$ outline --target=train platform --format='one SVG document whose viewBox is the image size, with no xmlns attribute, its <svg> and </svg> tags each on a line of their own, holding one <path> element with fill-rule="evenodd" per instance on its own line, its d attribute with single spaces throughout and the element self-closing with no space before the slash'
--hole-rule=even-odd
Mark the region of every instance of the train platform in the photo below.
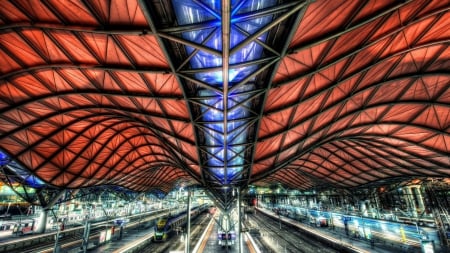
<svg viewBox="0 0 450 253">
<path fill-rule="evenodd" d="M 353 239 L 339 234 L 331 229 L 322 228 L 318 228 L 308 225 L 304 224 L 292 219 L 281 216 L 279 216 L 275 213 L 273 211 L 261 208 L 257 208 L 258 211 L 262 213 L 275 219 L 281 219 L 282 222 L 291 224 L 296 226 L 304 230 L 310 231 L 318 236 L 325 238 L 345 247 L 353 250 L 357 252 L 378 253 L 390 253 L 394 251 L 386 249 L 374 246 L 376 245 L 371 246 L 369 242 L 365 242 Z"/>
<path fill-rule="evenodd" d="M 151 227 L 143 229 L 135 229 L 124 232 L 121 239 L 115 238 L 104 244 L 93 247 L 88 247 L 87 252 L 96 253 L 113 253 L 136 252 L 146 252 L 145 246 L 143 249 L 141 245 L 147 245 L 151 243 L 151 238 L 154 232 L 154 227 Z M 218 224 L 211 218 L 208 225 L 202 229 L 200 237 L 194 237 L 191 241 L 191 253 L 201 253 L 218 252 L 235 253 L 239 252 L 237 242 L 230 247 L 223 247 L 217 244 L 217 238 Z M 252 240 L 248 235 L 244 233 L 242 247 L 242 253 L 257 253 L 252 245 Z M 174 242 L 178 242 L 183 240 L 181 234 L 171 237 Z M 73 250 L 69 253 L 76 253 L 81 252 L 80 250 Z M 184 248 L 174 252 L 184 252 Z"/>
<path fill-rule="evenodd" d="M 88 247 L 88 252 L 97 253 L 110 253 L 129 252 L 133 252 L 133 248 L 138 245 L 150 240 L 153 235 L 154 231 L 154 226 L 147 228 L 135 229 L 128 231 L 126 229 L 123 233 L 121 239 L 118 235 L 110 241 L 101 245 L 94 247 Z M 82 252 L 77 250 L 78 251 L 71 251 L 70 253 Z"/>
<path fill-rule="evenodd" d="M 199 244 L 198 249 L 194 249 L 193 253 L 201 253 L 220 252 L 235 253 L 239 252 L 238 239 L 235 244 L 229 247 L 222 246 L 218 245 L 217 238 L 217 232 L 219 228 L 218 224 L 212 220 L 206 229 L 204 238 Z M 251 237 L 247 233 L 243 233 L 242 253 L 253 253 L 257 252 L 254 247 Z"/>
<path fill-rule="evenodd" d="M 271 210 L 263 208 L 257 208 L 258 211 L 276 220 L 279 220 L 284 223 L 296 226 L 301 230 L 308 231 L 335 244 L 351 249 L 354 252 L 372 252 L 377 253 L 400 252 L 416 253 L 422 252 L 419 246 L 414 247 L 400 242 L 395 243 L 375 241 L 373 244 L 368 240 L 360 238 L 355 238 L 347 236 L 342 228 L 336 227 L 317 227 L 307 223 L 303 223 L 287 217 L 280 216 Z M 149 245 L 152 236 L 154 232 L 153 222 L 142 223 L 136 227 L 126 229 L 126 224 L 123 230 L 116 228 L 112 235 L 107 239 L 103 242 L 99 243 L 101 239 L 97 238 L 89 243 L 87 251 L 95 253 L 100 252 L 144 252 L 141 245 Z M 191 241 L 190 252 L 238 252 L 238 240 L 230 247 L 223 247 L 218 244 L 218 225 L 210 216 L 207 222 L 197 227 L 199 232 L 193 233 L 198 235 L 191 236 Z M 281 246 L 277 248 L 275 242 L 267 241 L 264 245 L 270 245 L 274 247 L 273 249 L 258 248 L 249 233 L 243 233 L 242 238 L 242 253 L 269 252 L 273 252 L 269 250 L 277 252 L 284 252 Z M 179 243 L 177 250 L 172 252 L 183 252 L 182 233 L 172 237 L 170 241 Z M 83 251 L 80 249 L 81 243 L 74 243 L 73 248 L 62 252 L 78 253 Z M 434 253 L 440 253 L 449 252 L 439 246 L 435 245 Z M 25 236 L 24 239 L 32 239 L 33 236 Z M 266 240 L 271 240 L 263 236 L 259 239 Z M 21 239 L 16 235 L 14 239 Z M 11 238 L 11 233 L 6 236 Z"/>
<path fill-rule="evenodd" d="M 290 218 L 279 216 L 274 212 L 270 210 L 262 208 L 257 208 L 258 211 L 277 220 L 280 219 L 284 223 L 293 225 L 303 230 L 312 232 L 316 235 L 336 244 L 341 245 L 355 252 L 370 253 L 386 253 L 399 252 L 418 253 L 422 252 L 421 247 L 415 247 L 398 242 L 399 243 L 392 242 L 388 243 L 384 242 L 383 243 L 375 241 L 373 242 L 360 238 L 351 237 L 346 235 L 344 230 L 337 228 L 325 228 L 315 227 L 308 224 L 302 223 Z M 439 245 L 435 245 L 433 253 L 442 253 L 449 252 L 445 249 L 442 249 Z"/>
</svg>

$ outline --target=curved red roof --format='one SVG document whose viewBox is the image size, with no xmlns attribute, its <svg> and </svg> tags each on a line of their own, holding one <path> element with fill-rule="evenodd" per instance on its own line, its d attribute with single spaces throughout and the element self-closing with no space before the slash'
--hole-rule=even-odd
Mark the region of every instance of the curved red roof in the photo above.
<svg viewBox="0 0 450 253">
<path fill-rule="evenodd" d="M 194 93 L 210 84 L 195 79 L 194 70 L 188 66 L 190 48 L 218 55 L 225 73 L 236 67 L 233 62 L 234 44 L 226 44 L 229 34 L 223 29 L 223 50 L 218 52 L 207 43 L 196 44 L 176 35 L 183 31 L 214 27 L 204 21 L 190 26 L 177 24 L 171 1 L 163 5 L 141 1 L 0 1 L 0 148 L 45 182 L 54 186 L 72 188 L 109 184 L 115 184 L 139 191 L 157 188 L 167 191 L 180 180 L 212 187 L 218 182 L 208 161 L 219 156 L 205 147 L 213 134 L 202 118 L 204 103 Z M 256 36 L 247 39 L 264 45 L 263 62 L 268 62 L 254 74 L 254 91 L 243 90 L 250 95 L 246 124 L 244 148 L 228 151 L 243 161 L 241 172 L 230 179 L 231 185 L 264 184 L 281 183 L 294 188 L 306 189 L 319 186 L 354 187 L 385 179 L 399 177 L 450 177 L 450 171 L 450 2 L 438 0 L 390 1 L 318 1 L 279 2 L 279 8 L 255 11 L 255 16 L 272 15 L 273 25 L 264 26 L 268 39 L 264 41 Z M 231 85 L 219 90 L 225 99 L 230 99 L 233 89 Z M 251 18 L 251 13 L 240 13 L 242 19 Z M 219 27 L 226 28 L 228 23 L 224 17 Z M 233 107 L 245 102 L 234 100 Z M 203 67 L 200 72 L 216 71 Z"/>
</svg>

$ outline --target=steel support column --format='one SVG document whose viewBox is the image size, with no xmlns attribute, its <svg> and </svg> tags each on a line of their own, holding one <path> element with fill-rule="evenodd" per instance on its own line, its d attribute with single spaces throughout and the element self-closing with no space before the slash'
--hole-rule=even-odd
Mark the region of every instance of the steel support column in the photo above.
<svg viewBox="0 0 450 253">
<path fill-rule="evenodd" d="M 237 229 L 238 239 L 238 253 L 242 253 L 242 235 L 241 233 L 242 229 L 241 224 L 242 226 L 241 219 L 242 219 L 241 214 L 241 197 L 240 188 L 236 188 L 237 196 L 237 207 L 238 217 L 237 215 L 238 223 Z"/>
<path fill-rule="evenodd" d="M 191 198 L 191 192 L 192 191 L 188 190 L 187 195 L 187 229 L 185 241 L 185 253 L 189 253 L 190 251 L 189 247 L 190 239 L 190 226 L 191 214 L 190 210 Z"/>
</svg>

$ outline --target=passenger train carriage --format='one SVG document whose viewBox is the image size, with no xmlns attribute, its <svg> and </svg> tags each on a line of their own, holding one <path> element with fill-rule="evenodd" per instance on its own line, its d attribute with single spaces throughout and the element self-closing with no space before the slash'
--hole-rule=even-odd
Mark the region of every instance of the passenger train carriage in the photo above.
<svg viewBox="0 0 450 253">
<path fill-rule="evenodd" d="M 179 228 L 183 226 L 187 223 L 187 212 L 185 211 L 178 214 L 171 216 L 160 218 L 156 223 L 155 230 L 153 238 L 153 241 L 158 242 L 166 241 L 167 239 L 171 237 L 174 232 Z M 207 210 L 207 205 L 201 205 L 191 209 L 191 220 L 195 219 L 198 215 Z"/>
<path fill-rule="evenodd" d="M 236 232 L 235 232 L 233 223 L 231 221 L 229 216 L 225 215 L 221 215 L 218 222 L 219 222 L 219 229 L 217 234 L 218 244 L 219 245 L 223 247 L 227 246 L 230 247 L 235 244 L 236 240 Z"/>
<path fill-rule="evenodd" d="M 218 245 L 223 246 L 229 246 L 229 247 L 235 244 L 236 238 L 236 234 L 234 230 L 229 231 L 227 232 L 219 230 L 218 233 Z"/>
<path fill-rule="evenodd" d="M 311 226 L 324 227 L 330 226 L 343 228 L 349 236 L 367 238 L 365 239 L 380 238 L 395 241 L 415 243 L 415 244 L 420 243 L 421 240 L 431 240 L 438 244 L 440 240 L 436 228 L 427 226 L 421 226 L 418 224 L 400 221 L 385 220 L 354 215 L 348 215 L 336 212 L 320 211 L 314 208 L 310 209 L 299 207 L 282 206 L 274 209 L 274 213 L 284 216 L 303 222 L 309 220 Z"/>
</svg>

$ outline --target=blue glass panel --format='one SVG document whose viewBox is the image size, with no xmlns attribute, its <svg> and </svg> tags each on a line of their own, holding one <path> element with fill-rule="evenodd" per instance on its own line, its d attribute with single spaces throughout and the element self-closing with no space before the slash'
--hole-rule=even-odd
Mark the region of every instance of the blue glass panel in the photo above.
<svg viewBox="0 0 450 253">
<path fill-rule="evenodd" d="M 182 33 L 182 37 L 187 40 L 201 44 L 212 49 L 219 50 L 221 50 L 222 47 L 221 40 L 216 40 L 212 39 L 206 40 L 211 33 L 213 33 L 213 34 L 212 38 L 219 37 L 220 37 L 220 30 L 214 30 L 214 28 L 210 28 L 210 29 L 197 30 L 189 32 Z M 191 54 L 193 50 L 191 46 L 187 51 L 190 55 Z"/>
<path fill-rule="evenodd" d="M 202 107 L 202 111 L 206 114 L 205 119 L 207 121 L 222 121 L 224 118 L 223 112 L 221 108 L 216 108 L 218 107 L 213 108 L 209 107 Z M 216 105 L 218 104 L 213 104 Z"/>
<path fill-rule="evenodd" d="M 0 152 L 0 166 L 5 166 L 5 165 L 11 170 L 18 176 L 22 178 L 28 186 L 35 187 L 40 187 L 46 184 L 41 180 L 33 175 L 25 169 L 15 162 L 11 160 L 7 154 L 1 151 Z"/>
<path fill-rule="evenodd" d="M 210 71 L 212 72 L 204 73 L 199 73 L 195 75 L 196 78 L 201 81 L 205 83 L 209 84 L 213 86 L 221 86 L 221 84 L 223 81 L 223 76 L 222 71 Z M 221 62 L 221 59 L 220 60 Z"/>
<path fill-rule="evenodd" d="M 251 42 L 241 48 L 234 54 L 230 56 L 230 63 L 233 64 L 249 61 L 254 60 L 259 58 L 262 53 L 263 49 L 261 45 L 255 42 Z M 260 55 L 259 56 L 259 57 L 256 56 Z M 262 36 L 265 37 L 267 36 Z"/>
<path fill-rule="evenodd" d="M 26 184 L 34 188 L 37 188 L 42 186 L 46 184 L 43 181 L 36 177 L 32 175 L 28 177 L 25 180 Z"/>
<path fill-rule="evenodd" d="M 249 1 L 244 1 L 244 2 L 240 8 L 236 10 L 233 10 L 233 12 L 235 16 L 238 14 L 246 13 L 267 8 L 275 5 L 277 1 L 275 0 L 247 0 Z"/>
<path fill-rule="evenodd" d="M 217 67 L 220 67 L 222 64 L 222 58 L 216 55 L 212 55 L 207 52 L 201 51 L 203 50 L 198 50 L 198 51 L 195 55 L 191 60 L 190 62 L 193 68 Z M 192 49 L 187 51 L 189 52 L 190 53 L 195 50 L 191 47 L 186 47 Z"/>
<path fill-rule="evenodd" d="M 229 166 L 227 169 L 227 177 L 229 178 L 233 177 L 239 173 L 241 172 L 242 168 L 242 167 L 237 168 L 233 167 L 230 168 Z"/>
<path fill-rule="evenodd" d="M 9 157 L 4 153 L 0 151 L 0 166 L 6 165 L 9 161 Z"/>
<path fill-rule="evenodd" d="M 227 182 L 224 182 L 224 169 L 222 168 L 210 168 L 209 170 L 216 176 L 221 179 L 221 183 L 225 184 Z"/>
<path fill-rule="evenodd" d="M 13 161 L 12 161 L 8 163 L 7 167 L 12 171 L 25 182 L 25 184 L 32 187 L 37 188 L 41 187 L 45 185 L 45 182 L 44 182 L 32 174 L 24 168 L 23 169 L 20 165 Z"/>
<path fill-rule="evenodd" d="M 207 127 L 215 130 L 214 133 L 221 132 L 219 133 L 224 133 L 224 126 L 223 122 L 219 123 L 210 123 L 206 124 Z"/>
<path fill-rule="evenodd" d="M 212 0 L 204 1 L 198 0 L 194 2 L 203 8 L 203 10 L 215 16 L 219 19 L 220 19 L 221 9 L 221 1 L 219 0 Z"/>
<path fill-rule="evenodd" d="M 215 49 L 219 51 L 222 50 L 222 41 L 221 37 L 222 31 L 219 27 L 219 29 L 216 29 L 210 39 L 204 43 L 204 45 L 213 49 Z M 194 40 L 197 42 L 202 42 L 199 40 Z M 204 41 L 203 39 L 202 41 Z"/>
<path fill-rule="evenodd" d="M 178 23 L 182 25 L 199 23 L 200 22 L 204 22 L 210 20 L 216 20 L 217 18 L 210 12 L 206 10 L 193 1 L 179 0 L 172 0 L 173 4 Z M 218 4 L 218 9 L 220 9 L 220 1 Z M 220 13 L 220 10 L 215 12 Z"/>
<path fill-rule="evenodd" d="M 231 27 L 230 34 L 230 47 L 232 48 L 234 47 L 247 38 L 247 36 L 246 36 L 239 31 L 237 30 L 233 27 Z"/>
</svg>

